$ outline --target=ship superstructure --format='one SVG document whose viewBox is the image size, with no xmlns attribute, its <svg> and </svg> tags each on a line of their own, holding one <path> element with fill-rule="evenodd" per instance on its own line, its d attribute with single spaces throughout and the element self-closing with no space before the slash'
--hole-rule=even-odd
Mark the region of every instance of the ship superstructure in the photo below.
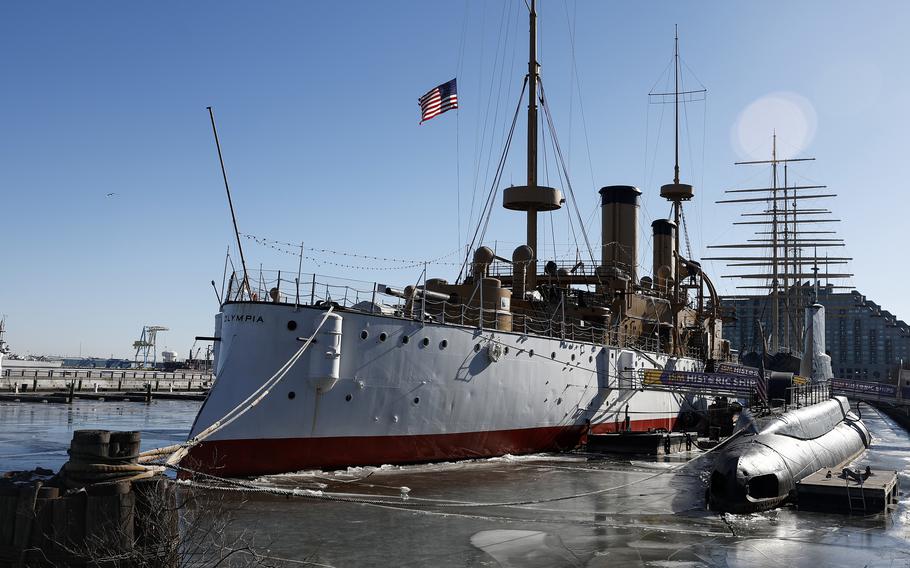
<svg viewBox="0 0 910 568">
<path fill-rule="evenodd" d="M 677 227 L 683 201 L 691 199 L 693 187 L 679 182 L 679 169 L 660 193 L 673 203 L 676 219 L 659 219 L 652 224 L 654 245 L 651 276 L 640 274 L 638 254 L 638 213 L 641 190 L 625 184 L 600 188 L 602 224 L 599 256 L 587 245 L 590 260 L 563 264 L 538 254 L 537 214 L 575 205 L 574 191 L 566 179 L 568 203 L 561 190 L 537 183 L 537 132 L 540 110 L 551 128 L 536 55 L 536 12 L 534 0 L 529 3 L 530 55 L 525 85 L 528 95 L 527 181 L 503 190 L 502 207 L 527 214 L 527 239 L 505 259 L 481 244 L 488 218 L 480 221 L 462 273 L 454 283 L 424 274 L 416 284 L 400 287 L 378 284 L 360 291 L 320 277 L 283 279 L 280 274 L 254 274 L 244 268 L 231 276 L 215 327 L 216 381 L 193 426 L 191 438 L 219 423 L 216 433 L 192 448 L 186 467 L 228 475 L 248 475 L 321 468 L 444 460 L 571 449 L 589 432 L 673 428 L 684 406 L 702 406 L 704 401 L 665 390 L 650 390 L 637 378 L 643 369 L 704 371 L 729 357 L 729 344 L 723 340 L 715 288 L 698 263 L 681 255 Z M 222 424 L 222 418 L 246 404 L 243 414 Z"/>
</svg>

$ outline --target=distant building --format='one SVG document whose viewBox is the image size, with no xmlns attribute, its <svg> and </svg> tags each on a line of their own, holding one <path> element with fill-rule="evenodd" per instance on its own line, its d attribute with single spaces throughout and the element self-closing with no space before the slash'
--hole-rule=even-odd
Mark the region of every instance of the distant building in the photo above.
<svg viewBox="0 0 910 568">
<path fill-rule="evenodd" d="M 818 300 L 826 309 L 825 335 L 827 351 L 831 358 L 835 377 L 887 382 L 896 382 L 902 362 L 905 369 L 910 363 L 910 325 L 856 291 L 836 292 L 833 286 L 821 286 L 818 291 Z M 725 297 L 721 302 L 727 315 L 732 315 L 736 320 L 724 324 L 724 338 L 730 341 L 731 347 L 741 353 L 761 349 L 762 341 L 758 335 L 756 322 L 760 321 L 766 336 L 771 332 L 771 304 L 769 295 Z M 785 294 L 780 293 L 780 345 L 798 353 L 802 350 L 803 313 L 799 306 L 805 306 L 814 296 L 814 288 L 809 283 L 791 289 L 789 303 L 794 309 L 789 310 L 790 316 L 788 323 Z M 790 334 L 788 340 L 786 328 L 789 322 Z"/>
</svg>

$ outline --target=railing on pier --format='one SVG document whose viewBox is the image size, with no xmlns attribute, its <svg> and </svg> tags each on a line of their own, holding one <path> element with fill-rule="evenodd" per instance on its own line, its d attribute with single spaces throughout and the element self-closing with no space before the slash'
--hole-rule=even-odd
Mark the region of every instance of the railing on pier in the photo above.
<svg viewBox="0 0 910 568">
<path fill-rule="evenodd" d="M 715 373 L 652 369 L 638 369 L 631 372 L 628 378 L 630 382 L 629 388 L 646 388 L 650 390 L 666 390 L 689 394 L 700 394 L 710 396 L 726 396 L 738 398 L 753 398 L 761 390 L 758 377 L 729 373 Z"/>
<path fill-rule="evenodd" d="M 162 381 L 210 381 L 214 378 L 211 373 L 186 372 L 180 371 L 173 372 L 134 370 L 71 369 L 65 368 L 4 368 L 2 372 L 2 378 L 74 379 L 128 379 Z"/>
<path fill-rule="evenodd" d="M 70 369 L 57 368 L 49 369 L 24 369 L 4 369 L 0 375 L 0 392 L 21 393 L 44 391 L 59 391 L 68 389 L 72 392 L 81 392 L 85 390 L 98 392 L 147 390 L 154 391 L 164 390 L 171 391 L 207 391 L 214 382 L 214 375 L 207 373 L 174 371 L 176 372 L 134 370 Z"/>
<path fill-rule="evenodd" d="M 896 403 L 910 403 L 910 387 L 900 387 L 891 384 L 851 379 L 832 379 L 832 388 L 835 394 L 841 394 L 853 399 L 871 401 L 876 401 Z"/>
<path fill-rule="evenodd" d="M 646 388 L 650 390 L 661 390 L 714 397 L 724 396 L 748 400 L 750 407 L 769 406 L 784 411 L 823 401 L 831 396 L 831 386 L 829 382 L 808 382 L 795 376 L 793 384 L 785 390 L 785 398 L 778 399 L 774 398 L 768 399 L 767 381 L 756 374 L 747 374 L 724 372 L 702 372 L 650 369 L 638 369 L 626 374 L 627 388 Z"/>
</svg>

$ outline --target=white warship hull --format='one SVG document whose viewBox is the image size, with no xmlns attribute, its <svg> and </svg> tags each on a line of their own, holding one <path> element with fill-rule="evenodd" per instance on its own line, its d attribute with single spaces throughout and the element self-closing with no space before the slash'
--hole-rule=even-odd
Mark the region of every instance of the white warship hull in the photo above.
<svg viewBox="0 0 910 568">
<path fill-rule="evenodd" d="M 326 342 L 317 339 L 267 396 L 238 419 L 194 447 L 184 465 L 195 470 L 237 476 L 368 465 L 411 463 L 573 449 L 589 433 L 674 427 L 683 406 L 694 402 L 672 392 L 642 389 L 632 378 L 633 370 L 652 368 L 701 371 L 702 361 L 603 345 L 459 325 L 426 322 L 340 309 L 342 327 L 336 380 L 325 382 Z M 255 302 L 226 303 L 216 321 L 216 381 L 193 426 L 191 439 L 243 402 L 290 359 L 322 321 L 326 308 Z"/>
</svg>

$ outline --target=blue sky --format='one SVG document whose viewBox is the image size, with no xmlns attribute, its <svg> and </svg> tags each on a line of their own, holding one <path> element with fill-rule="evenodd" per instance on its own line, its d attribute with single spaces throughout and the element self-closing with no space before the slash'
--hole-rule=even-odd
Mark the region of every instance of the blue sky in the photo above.
<svg viewBox="0 0 910 568">
<path fill-rule="evenodd" d="M 0 126 L 0 215 L 3 238 L 0 260 L 0 312 L 8 316 L 9 340 L 18 352 L 127 355 L 143 324 L 168 325 L 160 343 L 185 354 L 195 335 L 209 335 L 217 305 L 209 281 L 221 279 L 225 248 L 232 243 L 231 225 L 205 106 L 214 106 L 241 231 L 309 247 L 407 259 L 436 258 L 465 245 L 472 194 L 485 195 L 506 120 L 514 108 L 526 59 L 524 2 L 163 2 L 142 4 L 103 2 L 6 2 L 0 5 Z M 795 170 L 795 180 L 827 184 L 841 196 L 831 203 L 851 257 L 852 285 L 904 319 L 910 318 L 902 245 L 907 241 L 904 163 L 909 125 L 906 30 L 910 6 L 907 2 L 612 2 L 541 0 L 540 52 L 544 81 L 583 217 L 591 216 L 599 186 L 620 183 L 638 185 L 645 193 L 642 228 L 669 209 L 655 194 L 672 176 L 669 117 L 647 103 L 647 92 L 660 81 L 672 53 L 673 24 L 679 24 L 683 60 L 709 91 L 706 103 L 690 104 L 684 123 L 682 178 L 696 185 L 697 196 L 686 210 L 695 257 L 704 255 L 704 245 L 746 238 L 729 227 L 740 209 L 712 204 L 726 188 L 768 182 L 767 171 L 732 166 L 733 161 L 766 157 L 775 127 L 783 155 L 814 155 L 818 160 Z M 417 96 L 458 73 L 461 108 L 418 127 Z M 332 257 L 315 252 L 302 271 L 408 284 L 418 276 L 415 270 L 369 272 L 315 263 Z M 523 216 L 500 208 L 498 197 L 488 239 L 508 251 L 523 238 Z M 244 241 L 249 264 L 296 271 L 296 259 Z M 503 183 L 523 182 L 524 131 L 520 127 Z M 567 250 L 573 248 L 564 211 L 557 213 L 550 233 Z M 430 272 L 453 279 L 453 267 L 439 264 Z M 647 266 L 650 253 L 646 230 L 639 258 Z M 552 154 L 541 180 L 556 176 Z M 596 215 L 589 235 L 600 238 Z"/>
</svg>

